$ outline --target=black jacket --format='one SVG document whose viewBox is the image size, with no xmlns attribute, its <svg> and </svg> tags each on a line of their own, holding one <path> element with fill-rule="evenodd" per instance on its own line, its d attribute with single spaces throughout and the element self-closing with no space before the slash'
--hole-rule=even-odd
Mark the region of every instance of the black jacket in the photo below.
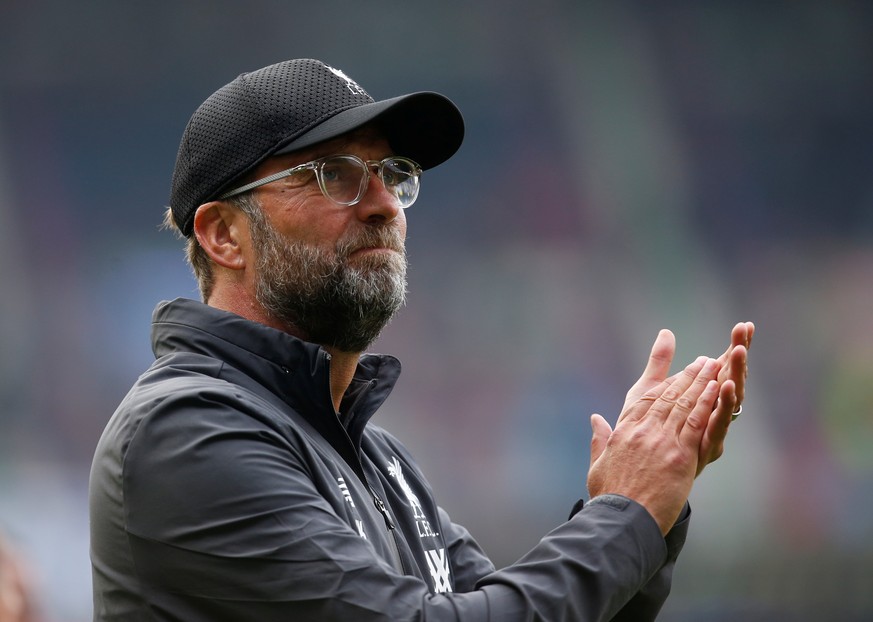
<svg viewBox="0 0 873 622">
<path fill-rule="evenodd" d="M 391 391 L 401 369 L 391 356 L 364 355 L 338 414 L 333 410 L 329 388 L 330 356 L 318 346 L 193 301 L 179 300 L 159 305 L 154 314 L 153 345 L 157 360 L 138 380 L 107 425 L 96 450 L 90 481 L 91 544 L 95 620 L 256 621 L 469 621 L 654 619 L 669 590 L 671 568 L 685 539 L 686 518 L 664 540 L 651 516 L 637 503 L 609 495 L 594 499 L 513 565 L 497 572 L 475 541 L 438 506 L 425 477 L 405 448 L 392 436 L 368 421 Z"/>
</svg>

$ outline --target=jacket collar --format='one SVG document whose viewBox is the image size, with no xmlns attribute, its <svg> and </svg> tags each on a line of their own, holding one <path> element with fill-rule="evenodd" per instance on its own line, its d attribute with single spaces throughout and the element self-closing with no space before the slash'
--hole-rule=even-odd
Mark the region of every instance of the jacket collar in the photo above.
<svg viewBox="0 0 873 622">
<path fill-rule="evenodd" d="M 160 303 L 153 312 L 152 333 L 153 350 L 157 358 L 176 353 L 195 353 L 216 359 L 253 380 L 303 415 L 325 435 L 335 430 L 337 420 L 330 394 L 330 355 L 318 345 L 301 340 L 283 332 L 192 300 L 180 298 Z M 390 394 L 400 373 L 400 361 L 390 355 L 364 354 L 360 358 L 354 378 L 341 405 L 341 423 L 357 447 L 367 422 Z"/>
</svg>

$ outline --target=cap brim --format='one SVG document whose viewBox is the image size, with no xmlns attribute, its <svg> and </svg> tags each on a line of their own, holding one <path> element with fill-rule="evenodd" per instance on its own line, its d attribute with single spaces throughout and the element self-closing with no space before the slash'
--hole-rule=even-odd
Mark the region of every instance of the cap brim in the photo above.
<svg viewBox="0 0 873 622">
<path fill-rule="evenodd" d="M 433 168 L 450 158 L 460 148 L 464 135 L 464 123 L 461 113 L 451 100 L 440 94 L 431 92 L 418 92 L 355 107 L 336 114 L 272 153 L 278 155 L 293 152 L 339 136 L 370 123 L 377 124 L 396 154 L 414 159 L 423 169 Z"/>
</svg>

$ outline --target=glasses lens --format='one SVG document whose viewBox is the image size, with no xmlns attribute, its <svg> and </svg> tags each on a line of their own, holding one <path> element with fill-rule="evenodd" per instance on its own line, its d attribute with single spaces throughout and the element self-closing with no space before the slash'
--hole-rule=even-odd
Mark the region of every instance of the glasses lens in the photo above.
<svg viewBox="0 0 873 622">
<path fill-rule="evenodd" d="M 419 190 L 420 170 L 417 164 L 405 158 L 388 158 L 381 163 L 380 175 L 384 185 L 398 200 L 402 208 L 409 207 L 416 200 Z"/>
<path fill-rule="evenodd" d="M 360 160 L 354 157 L 341 155 L 328 158 L 321 163 L 319 181 L 324 194 L 332 200 L 340 204 L 347 205 L 355 203 L 360 197 L 367 178 L 367 172 L 366 165 Z"/>
<path fill-rule="evenodd" d="M 369 179 L 368 164 L 354 156 L 348 155 L 336 155 L 322 160 L 318 169 L 318 180 L 323 193 L 329 198 L 340 205 L 351 205 L 360 200 L 366 189 Z M 409 207 L 416 200 L 419 190 L 419 181 L 420 169 L 416 163 L 406 158 L 387 158 L 378 165 L 379 176 L 386 189 L 395 197 L 402 208 Z"/>
</svg>

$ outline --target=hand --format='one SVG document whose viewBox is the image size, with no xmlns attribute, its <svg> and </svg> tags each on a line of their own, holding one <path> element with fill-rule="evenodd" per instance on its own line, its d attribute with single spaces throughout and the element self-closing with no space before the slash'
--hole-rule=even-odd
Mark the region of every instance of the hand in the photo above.
<svg viewBox="0 0 873 622">
<path fill-rule="evenodd" d="M 622 495 L 636 501 L 645 507 L 657 522 L 664 535 L 673 526 L 688 495 L 697 472 L 701 441 L 719 394 L 719 386 L 716 378 L 721 368 L 720 362 L 701 356 L 669 381 L 664 380 L 647 390 L 623 409 L 614 431 L 601 415 L 592 415 L 591 464 L 588 477 L 588 489 L 591 496 L 609 493 Z M 662 346 L 669 338 L 663 330 L 659 337 Z"/>
<path fill-rule="evenodd" d="M 734 326 L 731 333 L 731 342 L 728 348 L 718 359 L 720 367 L 718 378 L 719 386 L 719 398 L 701 442 L 697 474 L 699 475 L 705 466 L 718 459 L 723 453 L 727 429 L 734 413 L 742 404 L 747 373 L 747 358 L 755 328 L 753 322 L 741 322 Z M 642 375 L 627 393 L 624 410 L 646 392 L 662 382 L 672 382 L 676 376 L 667 377 L 675 354 L 675 337 L 671 331 L 664 329 L 659 332 Z"/>
</svg>

